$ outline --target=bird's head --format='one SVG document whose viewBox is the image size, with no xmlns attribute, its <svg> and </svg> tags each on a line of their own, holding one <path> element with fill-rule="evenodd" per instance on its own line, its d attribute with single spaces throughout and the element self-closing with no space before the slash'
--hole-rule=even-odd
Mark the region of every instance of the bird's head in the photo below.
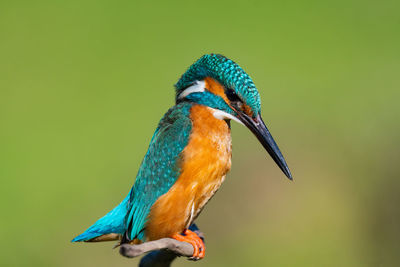
<svg viewBox="0 0 400 267">
<path fill-rule="evenodd" d="M 226 120 L 234 120 L 246 126 L 250 129 L 280 168 L 289 179 L 293 179 L 283 156 L 261 117 L 261 103 L 258 91 L 249 75 L 237 64 L 231 60 L 219 54 L 209 54 L 203 56 L 191 66 L 182 76 L 176 85 L 176 102 L 188 101 L 193 102 L 207 106 L 213 109 L 213 113 L 216 118 Z"/>
</svg>

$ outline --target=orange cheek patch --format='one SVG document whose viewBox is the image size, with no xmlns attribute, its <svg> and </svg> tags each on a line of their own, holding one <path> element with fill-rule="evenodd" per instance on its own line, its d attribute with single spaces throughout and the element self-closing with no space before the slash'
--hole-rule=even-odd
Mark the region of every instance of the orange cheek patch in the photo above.
<svg viewBox="0 0 400 267">
<path fill-rule="evenodd" d="M 210 92 L 223 98 L 225 102 L 229 105 L 230 101 L 228 99 L 225 94 L 224 86 L 212 78 L 208 77 L 207 77 L 204 79 L 205 83 L 205 88 Z"/>
</svg>

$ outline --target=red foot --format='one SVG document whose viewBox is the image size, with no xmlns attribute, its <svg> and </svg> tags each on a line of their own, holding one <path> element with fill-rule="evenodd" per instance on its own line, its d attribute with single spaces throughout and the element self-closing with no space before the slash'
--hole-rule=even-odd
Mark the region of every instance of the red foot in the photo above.
<svg viewBox="0 0 400 267">
<path fill-rule="evenodd" d="M 200 237 L 194 232 L 190 230 L 186 229 L 185 229 L 182 234 L 175 234 L 171 237 L 179 241 L 190 243 L 193 246 L 194 250 L 193 256 L 189 259 L 194 260 L 198 260 L 204 258 L 205 254 L 205 247 L 204 243 Z"/>
</svg>

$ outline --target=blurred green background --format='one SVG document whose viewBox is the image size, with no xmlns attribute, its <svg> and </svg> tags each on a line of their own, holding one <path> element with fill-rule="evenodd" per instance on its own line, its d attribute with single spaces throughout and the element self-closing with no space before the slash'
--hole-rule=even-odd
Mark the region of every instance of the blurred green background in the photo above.
<svg viewBox="0 0 400 267">
<path fill-rule="evenodd" d="M 261 94 L 263 105 L 263 117 L 284 154 L 294 176 L 295 182 L 289 182 L 246 128 L 233 123 L 233 168 L 220 191 L 203 212 L 197 222 L 206 236 L 207 256 L 197 264 L 179 258 L 174 266 L 398 266 L 400 262 L 400 152 L 399 102 L 400 76 L 400 5 L 398 1 L 192 1 L 179 2 L 163 1 L 71 1 L 0 1 L 0 146 L 1 208 L 0 231 L 1 266 L 136 266 L 139 260 L 122 258 L 112 247 L 114 243 L 73 244 L 69 241 L 120 202 L 128 192 L 157 123 L 166 110 L 174 104 L 174 84 L 190 64 L 205 53 L 221 53 L 236 61 L 251 75 Z"/>
</svg>

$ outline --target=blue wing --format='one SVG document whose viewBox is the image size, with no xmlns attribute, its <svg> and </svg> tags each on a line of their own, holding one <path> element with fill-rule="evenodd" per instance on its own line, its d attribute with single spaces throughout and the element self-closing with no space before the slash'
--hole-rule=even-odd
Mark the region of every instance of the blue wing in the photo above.
<svg viewBox="0 0 400 267">
<path fill-rule="evenodd" d="M 128 196 L 115 208 L 99 220 L 82 234 L 73 239 L 72 242 L 81 241 L 87 241 L 93 238 L 106 234 L 113 233 L 124 234 L 130 241 L 136 238 L 144 240 L 144 229 L 147 217 L 151 207 L 159 197 L 167 192 L 177 179 L 180 173 L 179 156 L 187 144 L 192 127 L 192 123 L 189 116 L 190 112 L 191 104 L 187 103 L 182 103 L 175 106 L 168 111 L 161 120 L 153 136 L 146 154 L 140 167 L 134 184 Z"/>
<path fill-rule="evenodd" d="M 180 172 L 179 159 L 179 155 L 188 143 L 189 136 L 191 131 L 192 125 L 189 115 L 191 105 L 182 103 L 169 110 L 164 116 L 159 125 L 152 139 L 147 153 L 139 170 L 135 183 L 131 192 L 128 207 L 129 212 L 126 217 L 127 237 L 131 240 L 135 238 L 143 240 L 144 236 L 143 229 L 151 207 L 158 198 L 167 192 L 177 179 Z"/>
</svg>

